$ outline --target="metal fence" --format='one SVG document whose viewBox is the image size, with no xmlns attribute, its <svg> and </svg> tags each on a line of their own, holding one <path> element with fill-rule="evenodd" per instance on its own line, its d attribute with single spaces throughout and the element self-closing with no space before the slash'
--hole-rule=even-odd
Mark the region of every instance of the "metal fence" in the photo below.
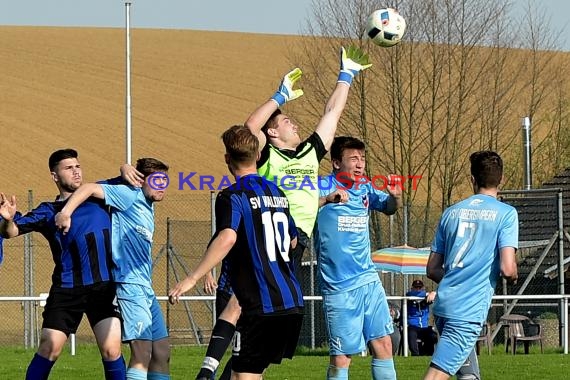
<svg viewBox="0 0 570 380">
<path fill-rule="evenodd" d="M 164 296 L 173 285 L 187 275 L 201 259 L 212 234 L 213 192 L 173 192 L 156 206 L 156 223 L 153 253 L 153 285 L 157 295 Z M 0 290 L 0 297 L 18 297 L 18 302 L 0 302 L 0 312 L 4 321 L 0 326 L 0 343 L 32 347 L 37 344 L 42 310 L 39 299 L 21 297 L 36 297 L 49 291 L 53 263 L 49 247 L 42 236 L 33 234 L 5 241 L 5 261 L 0 269 L 3 286 Z M 552 241 L 534 236 L 532 242 L 519 251 L 519 270 L 521 274 L 518 287 L 497 286 L 497 294 L 521 294 L 528 295 L 565 294 L 560 285 L 564 278 L 552 275 L 560 272 L 551 268 L 560 265 L 560 252 L 569 236 L 560 229 L 559 218 L 561 211 L 558 191 L 549 193 L 519 192 L 503 193 L 503 200 L 518 208 L 521 219 L 521 237 L 530 242 L 528 226 L 533 207 L 547 220 L 537 219 L 543 235 L 556 236 Z M 213 297 L 204 297 L 201 282 L 189 295 L 194 299 L 175 306 L 162 303 L 173 344 L 207 344 L 214 322 L 215 315 Z M 439 217 L 434 211 L 427 214 L 422 206 L 409 207 L 391 217 L 381 216 L 373 223 L 372 249 L 405 243 L 417 246 L 428 246 Z M 305 252 L 301 278 L 304 295 L 309 296 L 300 344 L 311 347 L 321 346 L 327 342 L 316 277 L 316 254 L 310 249 Z M 510 312 L 528 315 L 534 318 L 554 317 L 558 327 L 558 343 L 563 342 L 562 335 L 564 325 L 562 304 L 538 298 L 534 302 L 522 304 L 516 302 L 495 304 L 489 315 L 490 322 L 497 322 L 510 306 Z M 435 285 L 424 276 L 407 276 L 391 273 L 379 274 L 389 297 L 403 297 L 414 278 L 421 278 L 428 288 L 435 289 Z M 93 335 L 84 319 L 76 336 L 78 343 L 94 343 Z M 52 197 L 35 197 L 30 193 L 19 197 L 21 210 L 26 208 L 21 201 L 27 199 L 30 208 L 42 201 L 55 199 Z M 536 265 L 547 247 L 545 258 Z"/>
<path fill-rule="evenodd" d="M 153 269 L 153 285 L 157 294 L 164 295 L 176 281 L 176 276 L 182 276 L 181 272 L 169 268 L 178 259 L 185 265 L 186 270 L 192 269 L 202 256 L 211 235 L 212 194 L 208 192 L 173 192 L 164 201 L 156 205 L 154 242 L 153 251 L 154 264 Z M 39 297 L 40 294 L 49 292 L 54 265 L 48 243 L 41 235 L 35 233 L 4 241 L 4 261 L 0 269 L 1 282 L 0 297 Z M 31 347 L 36 346 L 39 338 L 38 332 L 41 325 L 41 314 L 43 309 L 39 299 L 17 302 L 0 302 L 0 312 L 3 322 L 0 326 L 0 344 L 13 344 Z M 30 210 L 41 202 L 54 200 L 56 196 L 37 196 L 30 191 L 28 194 L 16 194 L 20 211 Z M 81 324 L 76 336 L 78 343 L 95 343 L 94 337 L 85 318 Z M 212 314 L 204 309 L 196 312 L 196 320 L 208 321 L 211 330 Z M 187 317 L 177 317 L 175 313 L 168 321 L 175 326 L 177 318 L 187 319 Z M 171 236 L 168 236 L 168 220 L 173 220 L 171 231 Z M 163 304 L 165 314 L 170 311 Z"/>
</svg>

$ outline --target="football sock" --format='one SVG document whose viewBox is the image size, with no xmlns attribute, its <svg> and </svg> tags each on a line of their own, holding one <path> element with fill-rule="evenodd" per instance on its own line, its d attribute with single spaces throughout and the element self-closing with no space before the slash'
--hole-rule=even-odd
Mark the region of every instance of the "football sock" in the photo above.
<svg viewBox="0 0 570 380">
<path fill-rule="evenodd" d="M 372 377 L 375 380 L 396 380 L 396 375 L 393 358 L 387 359 L 378 359 L 374 358 L 371 363 Z"/>
<path fill-rule="evenodd" d="M 231 378 L 231 372 L 232 362 L 232 358 L 230 357 L 224 368 L 222 375 L 219 378 L 219 380 L 230 380 Z"/>
<path fill-rule="evenodd" d="M 348 378 L 349 368 L 341 368 L 331 365 L 330 364 L 327 371 L 327 375 L 326 379 L 329 380 L 347 380 Z"/>
<path fill-rule="evenodd" d="M 222 319 L 218 319 L 214 327 L 203 363 L 199 373 L 198 373 L 197 378 L 203 377 L 210 378 L 219 365 L 219 363 L 231 342 L 235 332 L 236 326 Z"/>
<path fill-rule="evenodd" d="M 154 372 L 149 372 L 148 375 L 148 380 L 169 380 L 171 379 L 170 375 L 162 373 Z"/>
<path fill-rule="evenodd" d="M 114 361 L 109 361 L 103 360 L 103 364 L 105 375 L 105 380 L 124 380 L 126 376 L 126 367 L 124 359 L 122 355 Z"/>
<path fill-rule="evenodd" d="M 146 380 L 147 378 L 147 371 L 140 370 L 135 368 L 129 367 L 127 370 L 126 375 L 126 379 L 129 380 Z"/>
<path fill-rule="evenodd" d="M 28 367 L 26 374 L 26 380 L 47 380 L 51 370 L 55 362 L 43 357 L 36 353 L 33 358 Z"/>
</svg>

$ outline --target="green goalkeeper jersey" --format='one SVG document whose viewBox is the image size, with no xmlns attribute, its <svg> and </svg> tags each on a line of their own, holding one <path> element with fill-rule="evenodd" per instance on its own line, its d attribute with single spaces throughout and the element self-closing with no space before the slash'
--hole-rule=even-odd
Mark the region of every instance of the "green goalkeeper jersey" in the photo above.
<svg viewBox="0 0 570 380">
<path fill-rule="evenodd" d="M 262 151 L 258 166 L 258 173 L 270 181 L 275 183 L 286 195 L 289 203 L 290 212 L 297 227 L 310 237 L 313 231 L 318 210 L 319 188 L 318 175 L 320 162 L 327 152 L 319 135 L 315 132 L 298 146 L 296 150 L 278 149 L 270 144 L 266 144 Z"/>
</svg>

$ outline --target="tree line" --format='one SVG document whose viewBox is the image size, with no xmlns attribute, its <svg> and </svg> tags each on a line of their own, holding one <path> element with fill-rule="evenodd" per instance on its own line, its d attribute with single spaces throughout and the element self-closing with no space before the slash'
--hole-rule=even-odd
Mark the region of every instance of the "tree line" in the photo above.
<svg viewBox="0 0 570 380">
<path fill-rule="evenodd" d="M 569 53 L 560 50 L 560 31 L 554 30 L 540 1 L 528 1 L 523 12 L 516 12 L 509 0 L 400 0 L 393 3 L 408 24 L 402 43 L 390 48 L 375 46 L 365 34 L 366 21 L 371 11 L 385 7 L 382 0 L 312 0 L 312 11 L 303 30 L 305 37 L 290 48 L 289 56 L 292 64 L 303 68 L 302 86 L 306 95 L 300 110 L 302 125 L 314 125 L 331 90 L 330 79 L 339 68 L 334 53 L 342 45 L 356 44 L 370 55 L 373 66 L 357 78 L 337 133 L 357 136 L 366 143 L 367 174 L 422 175 L 418 191 L 407 185 L 403 196 L 407 212 L 398 214 L 396 224 L 410 226 L 411 236 L 400 230 L 397 241 L 420 245 L 428 244 L 433 236 L 433 229 L 442 210 L 471 192 L 468 157 L 473 151 L 487 149 L 498 151 L 505 159 L 505 180 L 502 189 L 522 189 L 523 165 L 521 119 L 528 115 L 532 124 L 533 188 L 570 165 L 570 154 L 568 78 Z M 385 238 L 376 237 L 376 245 L 388 245 Z M 375 219 L 376 231 L 382 230 L 379 219 Z"/>
</svg>

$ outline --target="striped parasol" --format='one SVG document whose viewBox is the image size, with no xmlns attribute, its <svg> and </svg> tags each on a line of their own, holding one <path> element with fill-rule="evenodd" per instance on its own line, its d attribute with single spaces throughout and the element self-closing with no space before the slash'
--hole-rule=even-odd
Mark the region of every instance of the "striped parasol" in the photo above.
<svg viewBox="0 0 570 380">
<path fill-rule="evenodd" d="M 378 271 L 406 274 L 411 274 L 426 275 L 426 266 L 430 252 L 429 248 L 417 248 L 406 246 L 400 246 L 398 247 L 393 247 L 383 248 L 376 251 L 372 252 L 372 259 Z"/>
</svg>

